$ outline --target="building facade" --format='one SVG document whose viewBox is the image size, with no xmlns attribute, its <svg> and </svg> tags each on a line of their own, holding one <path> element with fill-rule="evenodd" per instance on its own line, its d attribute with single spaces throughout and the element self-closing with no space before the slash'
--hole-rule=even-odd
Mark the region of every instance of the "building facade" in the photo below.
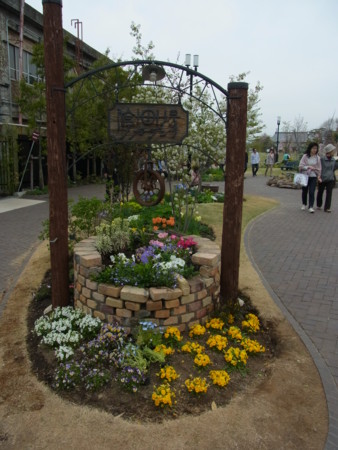
<svg viewBox="0 0 338 450">
<path fill-rule="evenodd" d="M 0 194 L 8 189 L 8 180 L 14 177 L 18 178 L 21 170 L 20 163 L 25 160 L 26 153 L 32 142 L 31 136 L 29 136 L 26 118 L 21 116 L 18 105 L 19 83 L 21 76 L 31 85 L 37 78 L 37 68 L 32 62 L 33 45 L 43 42 L 43 15 L 37 11 L 25 2 L 24 7 L 24 13 L 22 18 L 20 12 L 21 0 L 0 0 Z M 66 53 L 76 64 L 76 71 L 87 71 L 93 63 L 103 55 L 84 43 L 83 41 L 64 30 L 64 35 L 66 43 Z M 10 148 L 10 142 L 3 137 L 11 134 L 17 136 L 17 150 Z M 40 130 L 45 134 L 45 124 L 41 123 Z M 21 153 L 21 157 L 13 154 L 17 152 Z M 15 129 L 15 133 L 10 132 Z"/>
</svg>

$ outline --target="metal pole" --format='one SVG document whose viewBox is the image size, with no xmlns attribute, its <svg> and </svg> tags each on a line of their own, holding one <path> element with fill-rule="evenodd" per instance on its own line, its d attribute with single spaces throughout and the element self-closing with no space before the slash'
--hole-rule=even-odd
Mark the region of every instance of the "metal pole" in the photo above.
<svg viewBox="0 0 338 450">
<path fill-rule="evenodd" d="M 47 131 L 48 185 L 50 206 L 49 211 L 49 218 L 52 288 L 52 307 L 65 306 L 69 304 L 68 258 L 68 217 L 66 163 L 66 137 L 65 114 L 65 100 L 63 56 L 62 0 L 42 0 L 43 8 L 44 43 L 46 90 L 47 118 Z"/>
<path fill-rule="evenodd" d="M 243 198 L 246 142 L 247 110 L 247 106 L 248 84 L 243 82 L 233 82 L 228 84 L 227 128 L 226 171 L 223 222 L 223 232 L 222 237 L 221 260 L 220 299 L 221 306 L 233 306 L 238 296 L 240 254 Z"/>
<path fill-rule="evenodd" d="M 277 122 L 277 133 L 276 150 L 276 162 L 278 162 L 278 155 L 279 139 L 279 130 L 280 124 L 280 120 L 278 117 Z"/>
<path fill-rule="evenodd" d="M 18 192 L 20 192 L 21 187 L 24 177 L 27 167 L 34 145 L 35 142 L 33 141 L 31 146 L 27 160 L 25 166 L 21 180 L 19 185 L 17 193 Z"/>
</svg>

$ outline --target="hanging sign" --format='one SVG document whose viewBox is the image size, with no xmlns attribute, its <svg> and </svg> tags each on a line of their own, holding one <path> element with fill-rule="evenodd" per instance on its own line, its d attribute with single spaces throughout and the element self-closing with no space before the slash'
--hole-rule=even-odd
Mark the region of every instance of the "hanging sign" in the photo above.
<svg viewBox="0 0 338 450">
<path fill-rule="evenodd" d="M 188 117 L 189 113 L 183 109 L 182 105 L 160 104 L 133 104 L 121 103 L 114 106 L 109 112 L 109 132 L 112 139 L 117 143 L 133 143 L 156 144 L 180 144 L 188 134 Z"/>
</svg>

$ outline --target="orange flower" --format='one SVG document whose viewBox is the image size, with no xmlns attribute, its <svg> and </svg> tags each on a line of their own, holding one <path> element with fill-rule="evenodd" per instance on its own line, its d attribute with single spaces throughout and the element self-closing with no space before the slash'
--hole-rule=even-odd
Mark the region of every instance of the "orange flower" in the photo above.
<svg viewBox="0 0 338 450">
<path fill-rule="evenodd" d="M 158 230 L 158 226 L 153 226 L 153 230 L 156 231 Z"/>
<path fill-rule="evenodd" d="M 156 218 L 153 218 L 152 221 L 153 224 L 156 224 L 157 222 Z"/>
<path fill-rule="evenodd" d="M 161 218 L 162 224 L 166 224 L 166 220 L 164 217 L 162 220 Z"/>
<path fill-rule="evenodd" d="M 162 228 L 166 228 L 167 224 L 166 226 L 166 223 L 162 223 Z"/>
</svg>

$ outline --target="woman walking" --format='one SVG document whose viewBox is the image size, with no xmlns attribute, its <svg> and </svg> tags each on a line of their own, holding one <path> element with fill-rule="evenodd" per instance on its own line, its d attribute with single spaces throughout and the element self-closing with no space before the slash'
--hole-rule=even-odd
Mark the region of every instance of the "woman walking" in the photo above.
<svg viewBox="0 0 338 450">
<path fill-rule="evenodd" d="M 272 177 L 272 171 L 275 161 L 275 153 L 273 148 L 271 148 L 267 156 L 266 161 L 266 166 L 265 175 L 266 177 L 269 170 L 270 170 L 270 177 Z"/>
<path fill-rule="evenodd" d="M 314 213 L 314 208 L 313 210 L 315 191 L 317 182 L 317 178 L 320 178 L 321 174 L 321 160 L 318 154 L 318 144 L 315 142 L 311 142 L 308 146 L 306 151 L 301 159 L 299 166 L 299 172 L 308 175 L 308 182 L 307 186 L 302 186 L 302 205 L 301 209 L 305 211 L 307 204 L 307 200 L 309 196 L 309 203 L 308 210 L 310 213 Z"/>
</svg>

